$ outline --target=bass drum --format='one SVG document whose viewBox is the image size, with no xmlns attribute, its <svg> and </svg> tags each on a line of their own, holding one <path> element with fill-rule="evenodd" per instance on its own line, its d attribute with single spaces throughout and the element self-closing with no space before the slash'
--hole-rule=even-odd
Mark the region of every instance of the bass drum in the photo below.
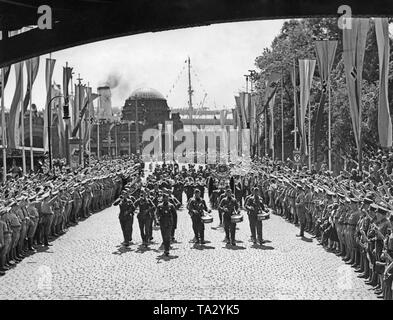
<svg viewBox="0 0 393 320">
<path fill-rule="evenodd" d="M 258 213 L 257 216 L 258 221 L 261 221 L 270 219 L 270 215 L 269 212 L 260 212 L 262 213 Z"/>
<path fill-rule="evenodd" d="M 213 221 L 213 217 L 211 216 L 202 216 L 202 222 L 206 224 L 214 222 Z"/>
<path fill-rule="evenodd" d="M 235 214 L 237 215 L 232 215 L 231 218 L 231 222 L 234 223 L 238 223 L 243 221 L 243 215 L 239 214 Z"/>
</svg>

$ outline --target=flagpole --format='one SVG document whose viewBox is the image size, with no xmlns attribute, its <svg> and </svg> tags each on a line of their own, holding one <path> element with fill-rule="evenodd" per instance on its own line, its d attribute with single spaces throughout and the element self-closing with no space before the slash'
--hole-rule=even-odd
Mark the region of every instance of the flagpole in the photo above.
<svg viewBox="0 0 393 320">
<path fill-rule="evenodd" d="M 31 76 L 32 68 L 32 60 L 30 60 L 28 74 L 28 80 L 30 85 L 30 89 L 29 94 L 30 95 L 29 100 L 29 110 L 30 108 L 29 115 L 29 126 L 30 144 L 30 155 L 31 171 L 34 171 L 34 163 L 33 144 L 33 130 L 32 111 L 32 95 L 33 85 Z"/>
<path fill-rule="evenodd" d="M 331 94 L 330 79 L 330 75 L 329 73 L 328 80 L 328 104 L 329 102 L 328 109 L 328 155 L 329 171 L 332 171 L 331 154 Z"/>
<path fill-rule="evenodd" d="M 309 109 L 308 120 L 308 143 L 309 141 L 308 145 L 309 161 L 309 170 L 311 170 L 311 105 L 309 101 L 308 104 Z"/>
<path fill-rule="evenodd" d="M 265 124 L 265 151 L 264 149 L 265 154 L 264 156 L 268 155 L 268 136 L 267 119 L 267 108 L 265 108 L 264 120 Z"/>
<path fill-rule="evenodd" d="M 22 93 L 20 98 L 21 126 L 21 133 L 22 139 L 21 143 L 22 151 L 22 159 L 23 171 L 23 175 L 26 175 L 26 163 L 25 144 L 25 134 L 24 121 L 25 117 L 24 116 L 23 89 L 23 78 L 21 78 L 21 91 Z M 23 65 L 21 65 L 22 71 L 23 69 Z"/>
<path fill-rule="evenodd" d="M 294 150 L 297 150 L 297 106 L 296 87 L 296 63 L 294 58 L 293 65 L 293 78 L 294 96 Z"/>
<path fill-rule="evenodd" d="M 271 118 L 272 116 L 271 122 L 272 138 L 272 159 L 274 163 L 275 157 L 275 141 L 274 136 L 275 138 L 274 131 L 274 104 L 273 102 L 272 111 Z"/>
<path fill-rule="evenodd" d="M 5 83 L 4 68 L 1 68 L 1 94 L 2 92 L 1 101 L 1 111 L 2 131 L 2 139 L 3 159 L 3 182 L 7 181 L 6 180 L 7 169 L 6 158 L 6 144 L 7 146 L 6 139 L 6 135 L 5 114 L 4 93 Z"/>
<path fill-rule="evenodd" d="M 49 170 L 52 171 L 52 157 L 51 138 L 51 108 L 52 96 L 52 92 L 51 88 L 52 84 L 50 80 L 48 91 L 49 89 L 49 100 L 47 108 L 47 121 L 48 129 L 47 127 L 48 133 L 48 150 L 49 166 Z M 49 59 L 51 62 L 51 53 L 49 53 Z"/>
<path fill-rule="evenodd" d="M 281 137 L 282 151 L 281 149 L 282 157 L 282 162 L 284 162 L 284 120 L 283 103 L 283 70 L 281 70 Z"/>
<path fill-rule="evenodd" d="M 70 164 L 70 157 L 69 138 L 69 132 L 70 118 L 69 118 L 65 120 L 65 145 L 66 161 L 66 165 L 69 166 Z M 69 100 L 68 87 L 67 88 L 63 88 L 63 90 L 67 95 L 65 98 L 65 104 L 68 106 L 69 114 L 68 116 L 70 117 L 70 104 Z M 67 87 L 68 85 L 68 62 L 66 62 L 66 75 Z M 72 79 L 72 75 L 71 73 L 71 77 Z M 71 113 L 72 115 L 72 110 Z"/>
<path fill-rule="evenodd" d="M 101 96 L 99 96 L 97 104 L 97 159 L 100 160 L 100 112 Z"/>
</svg>

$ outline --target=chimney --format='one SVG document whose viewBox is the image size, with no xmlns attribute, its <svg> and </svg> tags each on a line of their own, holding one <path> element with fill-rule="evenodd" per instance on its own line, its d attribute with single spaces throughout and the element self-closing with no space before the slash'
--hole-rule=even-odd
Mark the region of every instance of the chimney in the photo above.
<svg viewBox="0 0 393 320">
<path fill-rule="evenodd" d="M 99 103 L 98 118 L 101 119 L 111 119 L 113 115 L 112 114 L 111 92 L 111 91 L 109 86 L 101 86 L 103 87 L 98 87 L 97 90 L 99 95 Z"/>
</svg>

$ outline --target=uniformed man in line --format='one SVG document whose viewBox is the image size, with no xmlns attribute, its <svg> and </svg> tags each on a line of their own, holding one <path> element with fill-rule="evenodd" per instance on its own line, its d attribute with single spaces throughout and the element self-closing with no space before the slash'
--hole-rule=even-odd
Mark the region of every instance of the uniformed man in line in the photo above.
<svg viewBox="0 0 393 320">
<path fill-rule="evenodd" d="M 182 198 L 183 190 L 184 186 L 182 181 L 181 181 L 176 177 L 175 177 L 173 185 L 173 194 L 180 203 L 181 205 L 182 203 Z"/>
<path fill-rule="evenodd" d="M 231 244 L 232 246 L 236 246 L 236 241 L 235 237 L 236 229 L 236 223 L 232 222 L 231 216 L 238 214 L 239 207 L 238 204 L 232 195 L 231 189 L 227 187 L 226 192 L 226 196 L 220 201 L 219 207 L 223 212 L 224 228 L 227 240 L 227 244 Z"/>
<path fill-rule="evenodd" d="M 369 229 L 371 219 L 369 214 L 370 208 L 371 203 L 374 201 L 370 198 L 366 197 L 363 200 L 363 204 L 361 208 L 361 217 L 358 224 L 358 243 L 360 247 L 360 267 L 355 271 L 360 273 L 359 278 L 363 278 L 368 279 L 370 271 L 369 268 L 369 261 L 367 251 L 368 244 L 367 233 Z"/>
<path fill-rule="evenodd" d="M 312 209 L 313 194 L 310 185 L 307 183 L 306 182 L 305 189 L 305 219 L 306 223 L 305 230 L 306 232 L 310 232 L 312 228 Z"/>
<path fill-rule="evenodd" d="M 151 200 L 147 196 L 145 190 L 141 190 L 139 199 L 136 200 L 134 204 L 135 209 L 139 208 L 139 212 L 137 216 L 142 240 L 142 245 L 148 248 L 149 241 L 152 236 L 151 221 L 153 217 L 155 206 Z"/>
<path fill-rule="evenodd" d="M 119 215 L 119 219 L 121 227 L 123 233 L 124 241 L 122 244 L 125 246 L 129 246 L 132 241 L 133 222 L 133 218 L 135 209 L 134 204 L 130 196 L 128 195 L 125 189 L 119 199 L 114 202 L 113 205 L 119 205 L 120 210 Z"/>
<path fill-rule="evenodd" d="M 73 199 L 73 206 L 71 216 L 71 223 L 76 224 L 78 223 L 79 213 L 82 203 L 82 199 L 79 190 L 79 183 L 76 183 L 74 186 Z"/>
<path fill-rule="evenodd" d="M 305 194 L 304 189 L 305 188 L 300 185 L 298 185 L 298 191 L 295 204 L 296 205 L 296 209 L 297 215 L 299 219 L 300 229 L 300 233 L 296 236 L 300 237 L 304 237 L 304 233 L 306 220 L 305 213 L 306 208 L 305 207 Z"/>
<path fill-rule="evenodd" d="M 12 231 L 12 240 L 10 256 L 10 260 L 16 262 L 20 262 L 22 259 L 22 257 L 17 255 L 17 248 L 18 242 L 20 238 L 21 226 L 21 221 L 19 217 L 16 212 L 17 210 L 17 204 L 15 200 L 16 199 L 12 199 L 10 205 L 11 209 L 9 213 L 10 217 L 10 224 Z"/>
<path fill-rule="evenodd" d="M 243 200 L 242 202 L 243 190 L 240 178 L 239 180 L 238 178 L 237 181 L 235 183 L 234 190 L 235 198 L 238 203 L 240 207 L 241 208 L 242 208 Z"/>
<path fill-rule="evenodd" d="M 265 209 L 262 198 L 259 195 L 259 189 L 254 186 L 252 195 L 246 198 L 245 204 L 244 206 L 248 213 L 249 222 L 251 233 L 251 239 L 254 244 L 257 244 L 257 240 L 256 235 L 258 236 L 258 242 L 261 246 L 264 242 L 263 238 L 262 225 L 262 221 L 257 220 L 257 214 L 262 212 L 260 211 L 265 211 Z"/>
<path fill-rule="evenodd" d="M 370 272 L 368 280 L 365 283 L 369 285 L 375 286 L 377 283 L 377 275 L 375 271 L 375 260 L 376 262 L 375 255 L 376 241 L 375 222 L 377 218 L 377 213 L 379 206 L 378 206 L 374 203 L 370 205 L 370 226 L 367 233 L 368 250 L 367 250 L 369 261 Z"/>
<path fill-rule="evenodd" d="M 61 216 L 63 207 L 62 207 L 58 197 L 59 192 L 60 191 L 56 190 L 51 194 L 54 198 L 51 204 L 51 205 L 53 212 L 53 217 L 50 230 L 49 239 L 52 239 L 53 237 L 57 237 L 61 234 L 58 233 L 58 229 L 59 221 L 61 224 Z"/>
<path fill-rule="evenodd" d="M 163 201 L 157 206 L 155 214 L 157 220 L 158 220 L 160 227 L 164 248 L 164 255 L 168 256 L 170 248 L 171 236 L 173 228 L 173 220 L 175 213 L 176 215 L 176 210 L 173 204 L 169 203 L 168 199 L 169 199 L 168 195 L 164 193 L 163 196 Z"/>
<path fill-rule="evenodd" d="M 27 201 L 27 196 L 23 195 L 23 196 L 19 198 L 19 201 L 17 213 L 18 213 L 21 221 L 21 229 L 20 236 L 17 248 L 18 255 L 22 257 L 25 257 L 27 253 L 25 249 L 25 244 L 27 232 L 29 221 L 29 216 L 26 207 Z"/>
<path fill-rule="evenodd" d="M 377 213 L 377 219 L 375 223 L 375 236 L 376 240 L 375 249 L 375 257 L 376 261 L 375 266 L 376 264 L 375 272 L 377 276 L 377 285 L 374 289 L 376 294 L 381 294 L 383 290 L 382 286 L 383 280 L 383 274 L 384 268 L 379 267 L 380 263 L 383 262 L 381 258 L 383 247 L 384 240 L 387 234 L 389 229 L 391 228 L 391 224 L 389 220 L 388 220 L 386 216 L 388 212 L 387 208 L 379 207 Z"/>
<path fill-rule="evenodd" d="M 357 257 L 357 252 L 358 250 L 356 242 L 356 227 L 359 220 L 360 219 L 359 200 L 352 196 L 351 201 L 351 215 L 349 216 L 348 223 L 348 235 L 351 251 L 350 256 L 350 260 L 346 263 L 355 266 Z"/>
<path fill-rule="evenodd" d="M 28 247 L 29 251 L 33 251 L 34 252 L 35 250 L 33 246 L 33 239 L 38 225 L 39 219 L 39 214 L 37 209 L 35 205 L 36 197 L 35 193 L 28 198 L 28 201 L 27 209 L 30 220 L 29 221 L 29 222 L 27 234 Z"/>
<path fill-rule="evenodd" d="M 56 199 L 55 197 L 51 196 L 51 192 L 47 192 L 47 193 L 43 195 L 43 198 L 41 206 L 42 212 L 43 234 L 44 246 L 49 247 L 47 246 L 51 246 L 48 241 L 50 236 L 51 228 L 52 223 L 54 214 L 52 206 Z"/>
<path fill-rule="evenodd" d="M 0 221 L 2 221 L 3 239 L 2 245 L 0 248 L 0 271 L 4 272 L 8 270 L 11 266 L 9 259 L 9 254 L 11 249 L 12 241 L 12 231 L 9 216 L 10 207 L 4 207 L 0 209 Z"/>
<path fill-rule="evenodd" d="M 191 241 L 197 244 L 205 244 L 204 233 L 204 224 L 201 219 L 205 211 L 209 212 L 205 200 L 201 198 L 201 193 L 199 189 L 195 189 L 194 193 L 194 197 L 192 197 L 188 203 L 187 208 L 192 221 L 192 226 L 194 233 L 194 239 Z"/>
</svg>

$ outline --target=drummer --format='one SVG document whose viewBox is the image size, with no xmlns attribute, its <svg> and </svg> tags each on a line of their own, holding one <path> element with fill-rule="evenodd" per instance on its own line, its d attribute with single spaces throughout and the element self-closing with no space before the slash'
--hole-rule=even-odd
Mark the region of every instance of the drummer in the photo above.
<svg viewBox="0 0 393 320">
<path fill-rule="evenodd" d="M 249 221 L 250 228 L 251 232 L 251 241 L 255 244 L 257 244 L 256 233 L 258 237 L 258 242 L 261 246 L 264 242 L 262 235 L 262 220 L 258 220 L 258 215 L 265 211 L 265 207 L 262 199 L 259 195 L 259 190 L 256 186 L 252 190 L 252 195 L 246 198 L 245 207 L 247 210 Z"/>
<path fill-rule="evenodd" d="M 195 237 L 192 241 L 198 244 L 205 244 L 204 235 L 204 225 L 202 219 L 203 211 L 209 212 L 205 200 L 201 198 L 201 193 L 199 189 L 195 189 L 194 193 L 194 197 L 192 197 L 188 203 L 187 208 L 191 217 L 192 221 L 192 225 Z"/>
<path fill-rule="evenodd" d="M 239 206 L 237 202 L 233 196 L 232 197 L 232 192 L 230 188 L 226 189 L 225 197 L 220 201 L 219 208 L 223 212 L 224 228 L 226 234 L 227 244 L 231 244 L 232 246 L 236 246 L 235 234 L 236 230 L 236 222 L 232 222 L 231 216 L 238 214 Z"/>
</svg>

